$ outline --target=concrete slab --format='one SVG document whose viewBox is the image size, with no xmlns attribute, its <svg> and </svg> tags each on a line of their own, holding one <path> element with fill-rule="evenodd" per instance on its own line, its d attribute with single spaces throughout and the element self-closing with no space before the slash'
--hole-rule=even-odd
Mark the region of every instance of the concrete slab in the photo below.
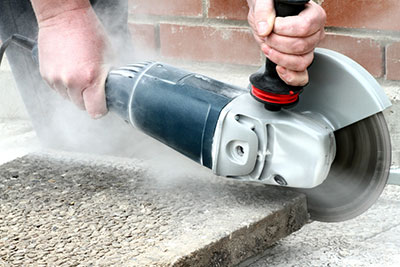
<svg viewBox="0 0 400 267">
<path fill-rule="evenodd" d="M 94 265 L 108 266 L 112 265 L 137 266 L 231 266 L 261 252 L 278 240 L 301 228 L 308 219 L 305 196 L 280 188 L 239 182 L 214 176 L 203 170 L 194 175 L 165 179 L 147 171 L 150 167 L 139 161 L 118 158 L 74 155 L 72 160 L 64 154 L 29 155 L 0 166 L 0 249 L 0 262 L 20 266 L 34 263 L 53 266 L 82 264 L 83 266 Z M 172 164 L 170 168 L 178 168 Z"/>
</svg>

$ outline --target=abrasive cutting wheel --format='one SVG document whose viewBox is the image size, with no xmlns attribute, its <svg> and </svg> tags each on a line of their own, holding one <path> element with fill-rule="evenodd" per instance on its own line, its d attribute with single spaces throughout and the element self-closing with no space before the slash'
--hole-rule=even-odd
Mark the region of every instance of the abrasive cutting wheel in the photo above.
<svg viewBox="0 0 400 267">
<path fill-rule="evenodd" d="M 327 179 L 320 185 L 315 188 L 299 190 L 307 195 L 308 209 L 312 220 L 328 222 L 335 222 L 347 220 L 356 217 L 365 211 L 374 204 L 382 192 L 387 182 L 388 178 L 391 159 L 391 149 L 389 132 L 384 117 L 382 113 L 378 113 L 367 118 L 336 131 L 335 134 L 337 149 L 336 156 Z"/>
</svg>

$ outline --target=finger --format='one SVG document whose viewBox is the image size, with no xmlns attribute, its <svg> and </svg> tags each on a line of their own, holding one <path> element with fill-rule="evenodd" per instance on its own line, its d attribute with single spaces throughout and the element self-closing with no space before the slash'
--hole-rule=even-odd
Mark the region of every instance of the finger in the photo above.
<svg viewBox="0 0 400 267">
<path fill-rule="evenodd" d="M 78 76 L 76 75 L 71 75 L 70 73 L 63 71 L 59 71 L 61 72 L 61 76 L 62 84 L 65 89 L 65 91 L 70 101 L 74 103 L 79 109 L 84 110 L 85 110 L 85 106 L 83 100 L 82 93 L 82 89 L 80 84 L 76 82 L 80 80 Z"/>
<path fill-rule="evenodd" d="M 66 90 L 68 94 L 69 99 L 80 109 L 83 110 L 85 110 L 85 107 L 83 99 L 82 92 L 80 88 L 67 88 L 67 90 Z"/>
<path fill-rule="evenodd" d="M 266 36 L 271 33 L 271 32 L 273 28 L 275 19 L 275 11 L 274 7 L 273 2 L 272 0 L 257 0 L 256 2 L 255 0 L 254 11 L 254 17 L 255 25 L 257 30 L 257 34 L 262 37 L 262 36 Z"/>
<path fill-rule="evenodd" d="M 46 77 L 43 77 L 47 84 L 60 95 L 65 99 L 69 99 L 66 89 L 66 88 L 62 82 L 61 79 L 55 78 L 50 79 L 45 76 Z M 51 77 L 55 77 L 54 75 Z"/>
<path fill-rule="evenodd" d="M 83 98 L 86 110 L 93 119 L 98 119 L 102 117 L 107 113 L 107 109 L 105 100 L 105 94 L 104 87 L 99 87 L 97 84 L 93 86 L 88 88 L 86 88 L 83 92 Z"/>
<path fill-rule="evenodd" d="M 326 34 L 324 29 L 323 26 L 320 30 L 320 39 L 319 44 L 326 36 Z"/>
<path fill-rule="evenodd" d="M 261 37 L 255 33 L 253 31 L 253 35 L 256 41 L 259 45 L 261 45 L 266 42 L 266 38 L 265 37 Z"/>
<path fill-rule="evenodd" d="M 65 99 L 69 100 L 70 99 L 68 95 L 66 87 L 61 83 L 57 83 L 53 84 L 52 88 L 60 95 Z"/>
<path fill-rule="evenodd" d="M 320 41 L 321 36 L 321 32 L 317 30 L 317 32 L 310 36 L 304 38 L 283 36 L 273 33 L 268 36 L 265 43 L 272 48 L 282 53 L 293 54 L 300 55 L 308 53 L 312 51 Z"/>
<path fill-rule="evenodd" d="M 106 99 L 105 94 L 105 81 L 107 76 L 108 70 L 101 75 L 99 79 L 89 87 L 83 90 L 82 94 L 85 107 L 90 116 L 94 119 L 99 119 L 107 113 Z"/>
<path fill-rule="evenodd" d="M 311 0 L 306 6 L 305 10 L 302 11 L 298 16 L 280 17 L 276 17 L 274 28 L 274 32 L 280 35 L 296 37 L 300 37 L 309 36 L 314 34 L 320 30 L 325 24 L 326 20 L 326 14 L 323 8 L 318 5 Z"/>
<path fill-rule="evenodd" d="M 289 70 L 281 66 L 277 66 L 276 69 L 279 76 L 283 81 L 289 85 L 296 86 L 305 86 L 308 82 L 308 71 L 306 70 L 301 72 L 297 72 Z"/>
<path fill-rule="evenodd" d="M 294 55 L 282 53 L 271 48 L 264 44 L 262 46 L 262 51 L 267 55 L 268 59 L 280 66 L 293 71 L 305 71 L 307 68 L 312 62 L 314 58 L 314 53 L 312 52 L 302 55 Z"/>
</svg>

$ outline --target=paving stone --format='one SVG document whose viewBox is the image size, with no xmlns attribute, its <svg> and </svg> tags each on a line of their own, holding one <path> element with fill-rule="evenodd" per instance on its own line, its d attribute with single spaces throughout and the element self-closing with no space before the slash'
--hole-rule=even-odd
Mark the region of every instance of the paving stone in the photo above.
<svg viewBox="0 0 400 267">
<path fill-rule="evenodd" d="M 74 261 L 86 266 L 99 263 L 103 265 L 154 266 L 231 266 L 259 253 L 280 239 L 301 228 L 308 220 L 305 197 L 290 190 L 251 183 L 246 183 L 202 173 L 175 180 L 161 181 L 152 173 L 146 172 L 146 166 L 137 160 L 101 157 L 72 159 L 64 156 L 48 155 L 29 155 L 0 166 L 0 230 L 0 240 L 11 253 L 0 253 L 0 259 L 10 265 L 28 261 L 38 264 L 50 261 L 57 265 Z M 22 242 L 24 235 L 29 237 Z"/>
</svg>

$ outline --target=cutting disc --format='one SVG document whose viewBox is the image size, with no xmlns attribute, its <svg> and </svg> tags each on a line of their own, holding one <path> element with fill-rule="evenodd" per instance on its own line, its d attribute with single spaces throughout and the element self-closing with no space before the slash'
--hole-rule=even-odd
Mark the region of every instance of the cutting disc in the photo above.
<svg viewBox="0 0 400 267">
<path fill-rule="evenodd" d="M 387 182 L 388 178 L 391 161 L 391 149 L 389 132 L 382 112 L 341 129 L 335 132 L 336 143 L 337 149 L 336 156 L 327 179 L 320 185 L 312 189 L 299 190 L 307 195 L 308 208 L 310 213 L 311 219 L 319 221 L 330 222 L 344 221 L 356 217 L 365 211 L 374 204 L 382 192 Z"/>
</svg>

